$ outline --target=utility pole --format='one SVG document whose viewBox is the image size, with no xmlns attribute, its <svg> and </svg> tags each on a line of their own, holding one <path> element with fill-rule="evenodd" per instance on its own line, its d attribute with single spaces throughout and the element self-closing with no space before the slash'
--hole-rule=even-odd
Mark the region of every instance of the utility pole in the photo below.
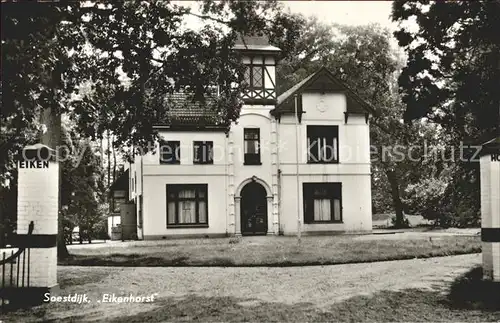
<svg viewBox="0 0 500 323">
<path fill-rule="evenodd" d="M 112 147 L 113 153 L 112 151 L 113 157 L 113 182 L 117 181 L 116 180 L 117 172 L 116 166 L 117 167 L 116 153 L 115 140 L 114 135 L 113 135 L 111 147 Z"/>
<path fill-rule="evenodd" d="M 109 189 L 111 185 L 110 176 L 111 172 L 111 168 L 110 153 L 111 153 L 110 146 L 110 134 L 108 129 L 107 134 L 107 164 L 108 168 L 107 179 L 107 183 L 108 189 Z"/>
<path fill-rule="evenodd" d="M 299 147 L 300 143 L 299 136 L 299 132 L 298 109 L 298 98 L 297 94 L 294 95 L 295 111 L 295 123 L 296 151 L 296 190 L 297 212 L 297 236 L 299 246 L 301 241 L 301 227 L 300 204 L 300 190 L 299 169 L 299 163 L 300 159 L 299 154 L 300 150 Z"/>
</svg>

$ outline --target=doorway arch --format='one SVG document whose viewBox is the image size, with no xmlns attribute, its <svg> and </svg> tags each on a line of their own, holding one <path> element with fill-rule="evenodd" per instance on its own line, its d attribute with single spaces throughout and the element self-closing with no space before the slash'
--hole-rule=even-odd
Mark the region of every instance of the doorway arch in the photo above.
<svg viewBox="0 0 500 323">
<path fill-rule="evenodd" d="M 240 194 L 241 199 L 240 206 L 240 229 L 242 235 L 266 235 L 268 230 L 268 201 L 266 188 L 261 184 L 255 181 L 251 181 L 242 188 Z"/>
</svg>

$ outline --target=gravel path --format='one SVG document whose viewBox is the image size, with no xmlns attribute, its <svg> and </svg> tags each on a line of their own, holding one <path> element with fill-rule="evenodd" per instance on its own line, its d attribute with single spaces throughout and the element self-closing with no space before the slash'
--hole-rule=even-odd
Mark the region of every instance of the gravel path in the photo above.
<svg viewBox="0 0 500 323">
<path fill-rule="evenodd" d="M 134 276 L 148 276 L 152 282 L 151 288 L 157 291 L 162 295 L 175 296 L 194 293 L 206 296 L 231 296 L 241 298 L 249 298 L 269 302 L 280 302 L 290 304 L 304 302 L 309 302 L 321 306 L 358 295 L 369 294 L 382 290 L 396 290 L 406 288 L 438 288 L 445 287 L 446 283 L 469 270 L 473 266 L 481 262 L 480 254 L 459 256 L 384 262 L 327 266 L 267 268 L 130 268 Z M 164 277 L 172 277 L 167 282 Z"/>
<path fill-rule="evenodd" d="M 155 303 L 134 303 L 124 304 L 98 303 L 104 293 L 112 293 L 123 296 L 127 295 L 142 296 L 158 293 L 157 297 L 182 297 L 191 294 L 202 296 L 225 296 L 241 298 L 242 304 L 251 305 L 260 302 L 279 302 L 288 304 L 311 303 L 320 307 L 348 298 L 359 295 L 368 295 L 383 290 L 394 290 L 414 288 L 445 290 L 450 281 L 481 263 L 481 254 L 471 254 L 458 256 L 345 265 L 274 268 L 253 267 L 244 268 L 190 267 L 186 268 L 172 267 L 58 267 L 64 277 L 72 277 L 76 280 L 80 277 L 95 276 L 94 281 L 68 286 L 52 294 L 64 296 L 70 293 L 87 293 L 91 303 L 85 304 L 50 304 L 47 310 L 48 318 L 66 318 L 76 315 L 82 315 L 89 320 L 122 315 L 129 315 L 155 308 Z"/>
</svg>

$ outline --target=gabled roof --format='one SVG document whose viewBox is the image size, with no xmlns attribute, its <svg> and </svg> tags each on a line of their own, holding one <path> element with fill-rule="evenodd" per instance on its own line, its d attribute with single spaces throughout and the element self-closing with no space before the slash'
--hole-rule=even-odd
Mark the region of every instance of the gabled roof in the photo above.
<svg viewBox="0 0 500 323">
<path fill-rule="evenodd" d="M 492 139 L 488 141 L 483 144 L 482 145 L 481 155 L 488 154 L 500 154 L 500 136 L 497 137 Z"/>
<path fill-rule="evenodd" d="M 347 113 L 356 114 L 365 114 L 367 113 L 374 114 L 375 110 L 367 103 L 341 81 L 334 76 L 326 67 L 321 67 L 320 69 L 292 87 L 277 98 L 277 107 L 271 112 L 275 115 L 287 113 L 294 113 L 295 109 L 294 104 L 294 95 L 299 95 L 307 91 L 319 91 L 344 93 L 346 95 L 347 107 Z"/>
<path fill-rule="evenodd" d="M 123 173 L 111 184 L 110 188 L 110 192 L 121 190 L 126 191 L 128 191 L 129 187 L 129 171 L 128 169 Z"/>
<path fill-rule="evenodd" d="M 280 95 L 277 99 L 277 104 L 278 106 L 282 103 L 290 98 L 299 91 L 300 87 L 301 88 L 308 82 L 317 74 L 315 72 L 304 79 L 300 82 L 293 86 L 289 89 Z"/>
</svg>

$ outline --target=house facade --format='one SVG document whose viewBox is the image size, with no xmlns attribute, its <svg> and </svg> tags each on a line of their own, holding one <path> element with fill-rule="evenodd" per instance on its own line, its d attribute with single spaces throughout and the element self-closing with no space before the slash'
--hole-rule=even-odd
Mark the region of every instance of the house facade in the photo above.
<svg viewBox="0 0 500 323">
<path fill-rule="evenodd" d="M 155 145 L 154 152 L 135 156 L 134 162 L 128 165 L 128 199 L 136 205 L 137 238 L 142 239 L 164 239 L 173 237 L 255 235 L 295 235 L 299 229 L 304 234 L 324 234 L 370 232 L 372 228 L 371 205 L 369 116 L 373 110 L 333 76 L 327 69 L 322 68 L 279 96 L 276 95 L 276 64 L 280 49 L 269 45 L 263 38 L 247 38 L 246 42 L 238 43 L 235 47 L 243 56 L 244 63 L 248 66 L 245 78 L 249 86 L 243 97 L 244 103 L 237 123 L 231 124 L 230 129 L 206 121 L 207 112 L 202 106 L 188 103 L 169 109 L 171 120 L 157 127 L 160 139 Z M 187 102 L 181 92 L 171 96 L 170 101 Z"/>
</svg>

